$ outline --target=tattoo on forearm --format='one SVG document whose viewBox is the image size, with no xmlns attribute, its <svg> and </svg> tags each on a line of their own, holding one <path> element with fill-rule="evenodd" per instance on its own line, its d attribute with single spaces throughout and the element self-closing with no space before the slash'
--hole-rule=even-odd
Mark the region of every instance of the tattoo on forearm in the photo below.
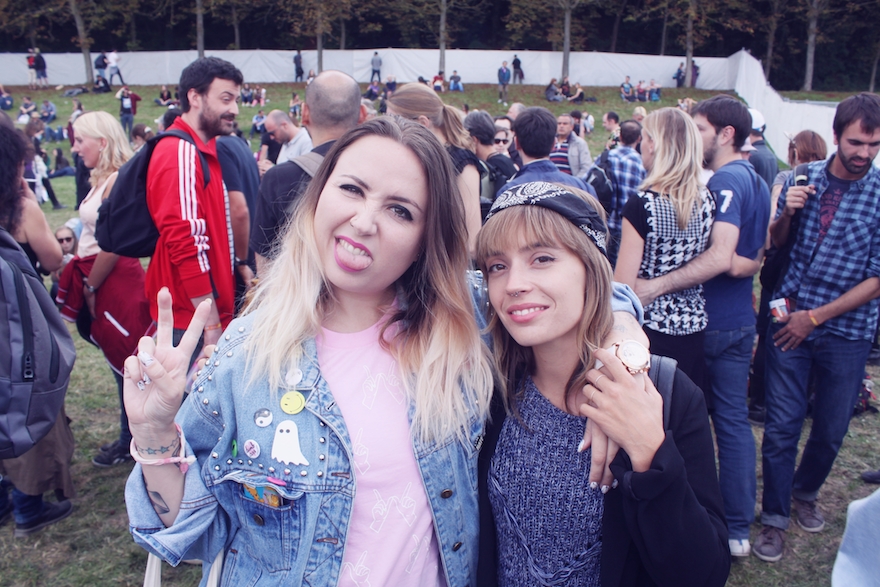
<svg viewBox="0 0 880 587">
<path fill-rule="evenodd" d="M 159 492 L 153 491 L 147 487 L 148 495 L 152 505 L 157 514 L 162 515 L 170 513 L 170 509 L 164 499 Z"/>
<path fill-rule="evenodd" d="M 144 448 L 137 446 L 137 450 L 139 454 L 146 456 L 154 457 L 158 455 L 168 456 L 168 452 L 173 457 L 179 456 L 181 447 L 179 438 L 177 438 L 169 446 L 161 446 L 157 448 L 148 447 Z"/>
</svg>

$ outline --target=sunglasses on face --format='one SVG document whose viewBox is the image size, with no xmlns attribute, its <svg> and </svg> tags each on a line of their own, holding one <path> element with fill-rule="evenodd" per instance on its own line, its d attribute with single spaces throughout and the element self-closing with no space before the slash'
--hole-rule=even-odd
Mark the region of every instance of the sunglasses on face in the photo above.
<svg viewBox="0 0 880 587">
<path fill-rule="evenodd" d="M 509 143 L 509 139 L 494 138 L 494 142 L 496 145 L 499 144 L 506 145 Z"/>
<path fill-rule="evenodd" d="M 61 237 L 56 240 L 61 244 L 69 243 L 73 241 L 73 237 Z"/>
</svg>

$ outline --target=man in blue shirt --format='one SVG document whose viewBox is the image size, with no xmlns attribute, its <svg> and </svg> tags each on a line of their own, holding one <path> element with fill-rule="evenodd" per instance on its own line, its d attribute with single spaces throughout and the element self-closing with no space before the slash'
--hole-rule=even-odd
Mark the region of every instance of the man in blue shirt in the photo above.
<svg viewBox="0 0 880 587">
<path fill-rule="evenodd" d="M 710 380 L 707 398 L 717 439 L 719 456 L 719 477 L 729 534 L 729 545 L 732 556 L 746 557 L 750 554 L 749 528 L 754 516 L 756 497 L 756 455 L 753 435 L 748 419 L 747 400 L 749 369 L 755 337 L 756 316 L 752 304 L 752 276 L 759 270 L 765 244 L 770 213 L 770 195 L 768 186 L 748 162 L 742 159 L 741 149 L 749 134 L 752 119 L 745 105 L 730 96 L 720 95 L 699 103 L 692 116 L 702 136 L 705 165 L 714 172 L 707 186 L 716 201 L 716 216 L 707 250 L 685 266 L 658 279 L 637 283 L 636 291 L 645 304 L 643 283 L 661 289 L 660 294 L 703 283 L 708 323 L 705 335 L 705 354 Z"/>
<path fill-rule="evenodd" d="M 614 192 L 608 217 L 608 229 L 611 237 L 608 249 L 608 255 L 613 267 L 616 262 L 622 231 L 622 210 L 629 198 L 637 193 L 638 189 L 645 177 L 646 172 L 643 166 L 641 156 L 635 148 L 639 143 L 641 138 L 641 126 L 636 120 L 627 120 L 620 124 L 619 129 L 620 142 L 618 147 L 607 152 L 607 158 L 610 169 L 610 178 L 614 186 Z"/>
<path fill-rule="evenodd" d="M 506 61 L 503 61 L 502 66 L 498 70 L 498 83 L 499 95 L 498 104 L 503 102 L 503 106 L 507 106 L 508 100 L 508 88 L 511 78 L 511 71 L 508 67 Z"/>
<path fill-rule="evenodd" d="M 761 521 L 764 526 L 755 544 L 756 556 L 771 563 L 782 558 L 784 534 L 790 523 L 792 503 L 798 525 L 807 532 L 820 532 L 826 523 L 815 502 L 847 432 L 877 324 L 880 285 L 880 170 L 871 164 L 880 150 L 880 97 L 865 93 L 847 98 L 838 105 L 833 124 L 834 142 L 839 150 L 827 160 L 808 164 L 806 181 L 798 186 L 792 177 L 783 188 L 769 233 L 778 247 L 795 238 L 788 269 L 770 299 L 786 299 L 789 313 L 770 325 L 767 335 L 766 416 L 762 448 L 764 487 Z M 797 447 L 807 408 L 808 384 L 812 370 L 815 394 L 810 435 L 796 471 Z"/>
<path fill-rule="evenodd" d="M 550 111 L 542 107 L 530 107 L 523 110 L 518 114 L 513 126 L 516 146 L 522 157 L 523 165 L 516 175 L 496 192 L 496 197 L 506 190 L 525 183 L 539 181 L 558 183 L 578 188 L 595 196 L 595 191 L 581 179 L 562 172 L 550 161 L 549 156 L 555 144 L 557 124 L 557 119 Z"/>
</svg>

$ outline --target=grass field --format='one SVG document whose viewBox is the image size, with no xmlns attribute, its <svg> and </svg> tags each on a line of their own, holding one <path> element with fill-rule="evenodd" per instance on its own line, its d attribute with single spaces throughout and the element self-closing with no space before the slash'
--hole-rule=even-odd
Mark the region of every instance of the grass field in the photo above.
<svg viewBox="0 0 880 587">
<path fill-rule="evenodd" d="M 98 446 L 115 438 L 118 433 L 118 406 L 115 384 L 101 353 L 80 339 L 72 328 L 78 355 L 67 397 L 67 408 L 77 445 L 73 469 L 78 495 L 73 516 L 28 538 L 14 541 L 9 523 L 0 530 L 0 587 L 101 587 L 142 585 L 147 554 L 134 544 L 128 532 L 124 500 L 124 482 L 132 466 L 124 465 L 109 469 L 98 469 L 90 464 Z M 864 484 L 858 477 L 862 471 L 880 466 L 880 419 L 870 414 L 853 419 L 842 450 L 820 497 L 828 528 L 821 534 L 807 534 L 794 525 L 787 535 L 786 554 L 782 561 L 771 565 L 752 558 L 734 564 L 728 584 L 733 587 L 823 587 L 829 585 L 831 569 L 844 528 L 847 503 L 869 495 L 875 488 Z M 460 105 L 467 100 L 470 106 L 495 114 L 505 112 L 491 86 L 467 87 L 468 93 L 447 95 L 450 104 Z M 50 224 L 55 229 L 75 214 L 73 178 L 67 177 L 52 181 L 60 200 L 70 207 L 65 210 L 52 211 L 48 204 L 43 206 Z M 614 88 L 590 89 L 599 101 L 584 107 L 599 121 L 604 110 L 617 109 L 625 119 L 633 105 L 622 105 Z M 184 565 L 176 569 L 163 565 L 163 585 L 187 587 L 197 584 L 201 569 Z M 134 88 L 143 98 L 136 121 L 150 123 L 164 110 L 148 103 L 157 92 L 156 87 Z M 510 101 L 547 105 L 540 87 L 511 87 Z M 83 96 L 87 110 L 104 109 L 114 113 L 118 111 L 113 95 Z M 64 121 L 70 110 L 70 101 L 59 98 L 54 91 L 31 93 L 35 100 L 53 99 Z M 286 107 L 290 86 L 271 86 L 268 109 L 277 104 Z M 665 90 L 662 105 L 674 105 L 679 97 L 690 95 L 700 100 L 711 93 Z M 600 128 L 589 141 L 594 155 L 600 152 L 605 133 Z M 753 428 L 760 449 L 762 428 Z M 880 369 L 870 366 L 869 371 L 878 381 Z M 244 109 L 240 119 L 250 119 L 252 109 Z M 568 107 L 549 105 L 554 112 L 568 111 Z M 22 95 L 21 88 L 8 88 L 18 99 Z M 753 540 L 760 526 L 753 525 Z M 646 104 L 650 111 L 658 104 Z M 810 424 L 808 420 L 804 432 L 805 438 Z"/>
</svg>

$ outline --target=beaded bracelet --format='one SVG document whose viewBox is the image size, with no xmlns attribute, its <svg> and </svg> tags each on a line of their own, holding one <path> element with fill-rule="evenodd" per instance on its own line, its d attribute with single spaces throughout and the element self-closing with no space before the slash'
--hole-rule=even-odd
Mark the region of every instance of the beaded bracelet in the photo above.
<svg viewBox="0 0 880 587">
<path fill-rule="evenodd" d="M 131 440 L 130 447 L 130 452 L 134 461 L 145 466 L 158 466 L 168 464 L 177 464 L 182 474 L 186 473 L 190 465 L 195 463 L 197 459 L 195 455 L 186 456 L 186 443 L 183 431 L 179 424 L 175 423 L 175 427 L 181 444 L 180 452 L 179 456 L 160 459 L 147 459 L 142 457 L 139 453 L 136 445 L 134 439 Z"/>
</svg>

